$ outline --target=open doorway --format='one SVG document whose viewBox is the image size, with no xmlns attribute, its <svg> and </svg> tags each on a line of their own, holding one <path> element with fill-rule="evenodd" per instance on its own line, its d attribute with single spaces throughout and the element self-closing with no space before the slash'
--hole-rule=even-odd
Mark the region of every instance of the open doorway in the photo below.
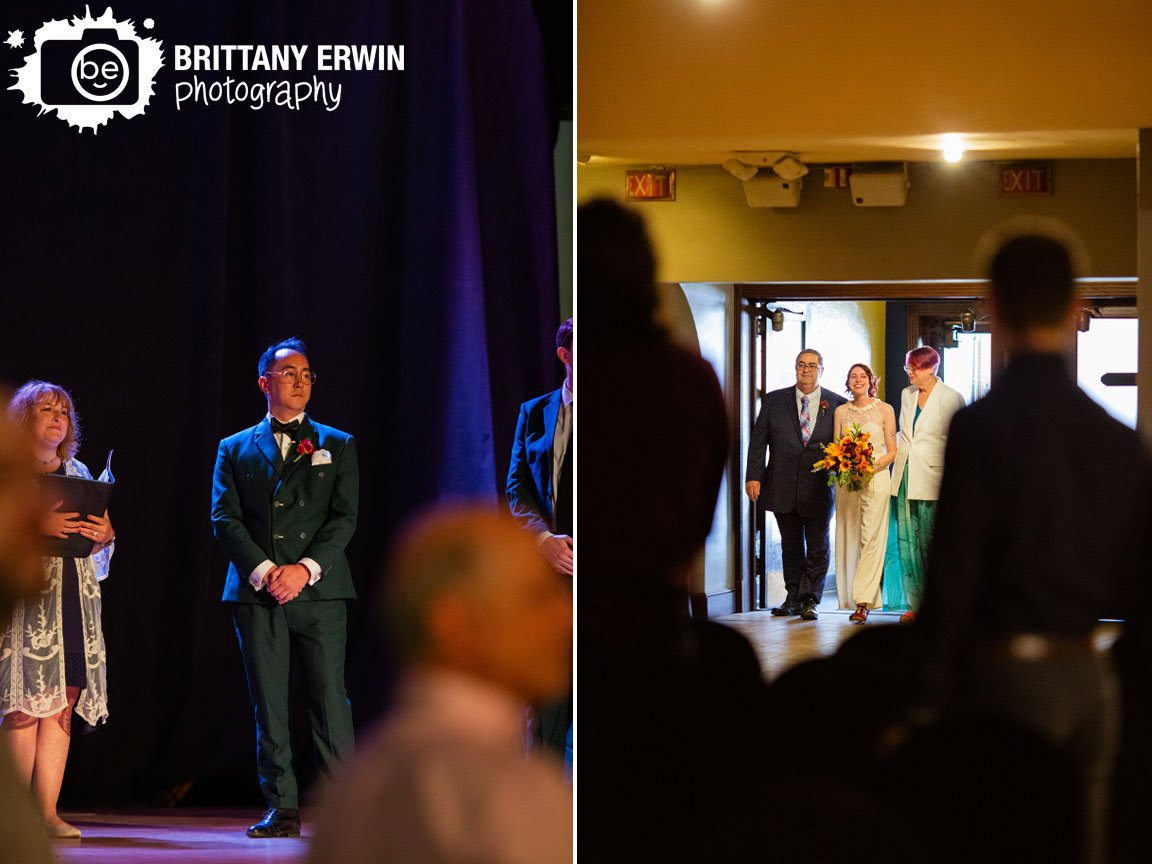
<svg viewBox="0 0 1152 864">
<path fill-rule="evenodd" d="M 741 285 L 738 351 L 740 394 L 737 414 L 740 482 L 732 484 L 734 493 L 741 489 L 750 432 L 764 393 L 795 384 L 794 360 L 802 348 L 817 348 L 826 358 L 821 387 L 843 394 L 847 369 L 855 362 L 867 362 L 881 377 L 880 397 L 891 404 L 899 417 L 901 391 L 909 384 L 902 370 L 906 351 L 923 343 L 936 348 L 942 360 L 938 375 L 969 403 L 984 396 L 1004 364 L 982 299 L 975 297 L 892 299 L 820 299 L 782 294 L 771 297 Z M 1092 307 L 1090 327 L 1079 335 L 1074 367 L 1081 387 L 1122 422 L 1135 425 L 1136 324 L 1133 307 L 1124 300 L 1109 300 Z M 744 610 L 768 609 L 785 598 L 779 530 L 774 517 L 742 496 L 732 504 L 743 514 L 736 520 L 740 533 L 737 580 Z M 840 611 L 835 584 L 835 515 L 830 528 L 831 561 L 820 611 Z M 886 583 L 900 579 L 893 527 L 884 572 Z M 885 603 L 892 599 L 891 612 L 907 608 L 901 592 L 885 592 Z"/>
</svg>

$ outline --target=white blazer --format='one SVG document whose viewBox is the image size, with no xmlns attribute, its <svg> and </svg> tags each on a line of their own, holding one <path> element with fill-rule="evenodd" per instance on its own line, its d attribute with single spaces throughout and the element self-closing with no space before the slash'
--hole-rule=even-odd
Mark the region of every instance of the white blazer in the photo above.
<svg viewBox="0 0 1152 864">
<path fill-rule="evenodd" d="M 930 394 L 913 429 L 919 391 L 915 386 L 906 387 L 902 394 L 897 449 L 892 478 L 892 494 L 897 496 L 906 466 L 908 471 L 908 499 L 938 501 L 949 428 L 953 415 L 966 404 L 960 393 L 938 380 Z"/>
</svg>

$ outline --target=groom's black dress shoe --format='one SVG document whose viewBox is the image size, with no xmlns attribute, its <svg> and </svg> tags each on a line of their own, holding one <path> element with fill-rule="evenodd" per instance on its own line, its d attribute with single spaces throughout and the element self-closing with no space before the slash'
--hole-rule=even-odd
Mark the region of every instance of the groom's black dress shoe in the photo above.
<svg viewBox="0 0 1152 864">
<path fill-rule="evenodd" d="M 815 600 L 809 600 L 804 603 L 802 611 L 800 613 L 800 618 L 804 620 L 814 621 L 818 619 L 818 614 L 816 608 L 817 605 Z"/>
<path fill-rule="evenodd" d="M 300 822 L 298 809 L 274 808 L 268 810 L 260 821 L 247 829 L 246 833 L 249 838 L 258 838 L 300 837 Z"/>
<path fill-rule="evenodd" d="M 771 608 L 771 614 L 775 616 L 790 616 L 800 614 L 802 607 L 801 601 L 788 601 L 776 607 Z"/>
</svg>

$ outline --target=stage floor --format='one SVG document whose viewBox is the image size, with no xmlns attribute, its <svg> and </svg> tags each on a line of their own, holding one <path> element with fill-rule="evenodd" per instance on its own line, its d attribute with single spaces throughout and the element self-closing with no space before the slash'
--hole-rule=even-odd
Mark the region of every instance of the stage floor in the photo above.
<svg viewBox="0 0 1152 864">
<path fill-rule="evenodd" d="M 83 835 L 80 840 L 53 840 L 57 860 L 63 864 L 82 862 L 86 864 L 118 864 L 123 861 L 137 864 L 201 862 L 215 864 L 247 864 L 251 862 L 302 862 L 306 854 L 311 825 L 304 823 L 301 838 L 256 840 L 245 837 L 245 829 L 260 818 L 261 813 L 253 809 L 216 809 L 173 808 L 149 810 L 69 811 L 60 813 L 63 818 L 80 829 Z"/>
</svg>

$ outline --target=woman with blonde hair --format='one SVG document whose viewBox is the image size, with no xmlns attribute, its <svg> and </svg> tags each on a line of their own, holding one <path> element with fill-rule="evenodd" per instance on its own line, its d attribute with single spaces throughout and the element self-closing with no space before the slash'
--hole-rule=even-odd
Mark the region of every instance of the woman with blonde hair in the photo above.
<svg viewBox="0 0 1152 864">
<path fill-rule="evenodd" d="M 83 558 L 44 557 L 44 588 L 38 595 L 18 602 L 0 636 L 0 712 L 3 728 L 21 779 L 32 788 L 49 836 L 62 838 L 80 837 L 79 830 L 60 819 L 56 807 L 68 753 L 73 711 L 92 726 L 107 720 L 105 649 L 101 625 L 101 596 L 99 582 L 107 577 L 115 536 L 107 511 L 102 515 L 60 511 L 62 501 L 57 501 L 45 514 L 40 527 L 45 537 L 63 539 L 78 534 L 94 543 L 91 554 Z M 75 457 L 81 436 L 72 398 L 63 387 L 40 381 L 29 381 L 14 394 L 8 406 L 9 418 L 30 437 L 34 472 L 92 479 L 88 468 Z"/>
</svg>

